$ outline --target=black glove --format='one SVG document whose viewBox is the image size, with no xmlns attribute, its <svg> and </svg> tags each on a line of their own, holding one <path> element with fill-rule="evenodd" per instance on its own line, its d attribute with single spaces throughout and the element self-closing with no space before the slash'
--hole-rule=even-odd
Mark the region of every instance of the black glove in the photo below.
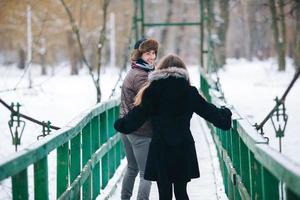
<svg viewBox="0 0 300 200">
<path fill-rule="evenodd" d="M 116 130 L 120 132 L 122 122 L 122 118 L 118 119 L 117 119 L 114 124 L 115 131 Z"/>
<path fill-rule="evenodd" d="M 224 129 L 225 130 L 229 130 L 231 128 L 231 124 L 232 120 L 231 121 L 232 112 L 229 110 L 231 109 L 229 109 L 224 106 L 222 106 L 221 109 L 221 114 L 223 119 L 222 122 L 224 126 L 223 125 Z"/>
<path fill-rule="evenodd" d="M 221 106 L 222 112 L 225 118 L 226 117 L 227 118 L 232 116 L 232 114 L 231 110 L 224 106 Z"/>
</svg>

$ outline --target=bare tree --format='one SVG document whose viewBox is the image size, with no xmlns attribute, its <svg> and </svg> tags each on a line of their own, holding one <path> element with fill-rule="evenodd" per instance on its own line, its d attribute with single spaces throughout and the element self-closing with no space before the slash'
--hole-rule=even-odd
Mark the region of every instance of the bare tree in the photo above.
<svg viewBox="0 0 300 200">
<path fill-rule="evenodd" d="M 101 95 L 100 80 L 100 75 L 102 56 L 102 50 L 104 46 L 106 38 L 105 35 L 106 29 L 107 13 L 107 9 L 110 1 L 108 0 L 103 0 L 102 5 L 102 11 L 103 13 L 102 18 L 103 18 L 102 22 L 103 22 L 98 41 L 97 45 L 98 51 L 98 57 L 97 66 L 93 67 L 88 61 L 85 55 L 81 39 L 79 28 L 76 23 L 72 13 L 67 5 L 64 0 L 60 0 L 68 16 L 70 23 L 72 27 L 72 30 L 76 37 L 77 44 L 78 44 L 81 57 L 82 60 L 84 64 L 88 67 L 89 73 L 93 81 L 94 85 L 96 89 L 97 99 L 97 103 L 101 102 L 101 98 L 102 94 Z M 94 68 L 96 69 L 96 73 L 94 73 Z"/>
<path fill-rule="evenodd" d="M 169 30 L 167 25 L 166 27 L 164 27 L 161 33 L 161 45 L 162 47 L 159 52 L 160 55 L 164 55 L 164 48 L 168 45 L 166 45 L 168 30 Z M 168 3 L 167 8 L 168 8 L 166 17 L 166 21 L 164 22 L 169 23 L 171 22 L 171 18 L 173 14 L 172 6 L 173 4 L 173 0 L 168 0 Z"/>
<path fill-rule="evenodd" d="M 286 47 L 285 41 L 286 43 L 285 34 L 285 23 L 284 8 L 284 4 L 283 0 L 279 0 L 279 14 L 280 12 L 279 18 L 277 12 L 276 4 L 275 0 L 269 0 L 269 5 L 272 18 L 272 24 L 274 39 L 275 44 L 278 58 L 278 70 L 281 71 L 285 70 L 285 45 Z M 277 19 L 279 19 L 280 23 L 278 24 Z"/>
<path fill-rule="evenodd" d="M 219 1 L 219 5 L 220 17 L 217 24 L 218 24 L 216 28 L 219 41 L 219 44 L 217 48 L 216 47 L 217 53 L 216 59 L 217 65 L 218 67 L 222 67 L 226 62 L 226 36 L 228 28 L 229 20 L 229 0 L 221 0 L 223 1 Z"/>
<path fill-rule="evenodd" d="M 19 48 L 18 53 L 18 68 L 20 69 L 24 69 L 26 64 L 25 61 L 26 63 L 25 59 L 26 60 L 25 50 L 23 48 Z"/>
<path fill-rule="evenodd" d="M 180 28 L 179 26 L 179 31 L 177 31 L 176 36 L 175 42 L 176 40 L 177 42 L 175 44 L 175 50 L 176 54 L 181 55 L 182 49 L 181 49 L 185 32 L 185 28 L 186 27 L 182 26 Z M 183 14 L 183 22 L 186 22 L 187 20 L 187 16 L 188 8 L 187 4 L 185 4 L 180 8 L 182 8 L 179 13 L 181 13 L 182 16 Z"/>
<path fill-rule="evenodd" d="M 71 31 L 67 31 L 67 41 L 69 57 L 70 61 L 71 69 L 71 75 L 78 75 L 79 71 L 78 68 L 78 64 L 80 57 L 78 50 L 78 48 L 76 48 L 76 43 L 75 34 Z"/>
<path fill-rule="evenodd" d="M 294 57 L 294 62 L 297 69 L 300 70 L 300 1 L 298 0 L 294 0 L 294 7 L 293 5 L 294 14 L 296 22 L 296 31 L 295 42 Z"/>
</svg>

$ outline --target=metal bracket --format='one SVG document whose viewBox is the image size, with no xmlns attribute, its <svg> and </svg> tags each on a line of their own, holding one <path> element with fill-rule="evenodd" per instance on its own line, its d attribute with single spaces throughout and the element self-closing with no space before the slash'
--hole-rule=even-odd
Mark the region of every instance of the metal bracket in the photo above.
<svg viewBox="0 0 300 200">
<path fill-rule="evenodd" d="M 284 137 L 284 134 L 286 127 L 288 119 L 288 115 L 286 113 L 285 102 L 284 102 L 281 104 L 280 105 L 279 104 L 279 100 L 277 96 L 275 99 L 276 103 L 277 104 L 279 105 L 274 113 L 273 114 L 271 118 L 271 121 L 274 129 L 276 133 L 276 137 L 280 137 L 278 138 Z M 282 120 L 279 119 L 281 118 Z M 275 117 L 275 121 L 274 119 Z M 277 128 L 276 126 L 277 124 Z"/>
<path fill-rule="evenodd" d="M 48 120 L 46 124 L 44 120 L 42 123 L 43 123 L 42 128 L 42 134 L 37 136 L 37 139 L 38 141 L 40 137 L 44 137 L 48 135 L 50 135 L 51 129 L 50 128 L 51 122 L 49 121 Z"/>
<path fill-rule="evenodd" d="M 19 111 L 21 106 L 18 102 L 17 104 L 12 103 L 11 106 L 12 111 L 10 117 L 10 121 L 9 119 L 8 124 L 12 139 L 12 143 L 15 147 L 15 151 L 17 151 L 17 147 L 21 144 L 21 137 L 22 137 L 26 122 L 22 120 L 20 120 L 20 113 Z M 15 112 L 14 107 L 16 107 L 16 111 Z"/>
<path fill-rule="evenodd" d="M 264 138 L 264 140 L 265 138 L 268 145 L 269 143 L 269 139 L 270 141 L 269 137 L 265 136 L 264 137 L 263 125 L 262 127 L 258 129 L 258 125 L 259 126 L 256 122 L 254 125 L 254 127 L 258 130 L 256 131 L 260 131 L 259 132 Z"/>
</svg>

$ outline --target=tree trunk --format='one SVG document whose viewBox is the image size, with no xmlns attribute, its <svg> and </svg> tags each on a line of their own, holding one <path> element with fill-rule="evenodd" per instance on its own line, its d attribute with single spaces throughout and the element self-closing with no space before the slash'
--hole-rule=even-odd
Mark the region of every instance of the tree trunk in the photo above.
<svg viewBox="0 0 300 200">
<path fill-rule="evenodd" d="M 181 45 L 182 47 L 184 36 L 185 26 L 180 26 L 179 29 L 176 34 L 175 39 L 176 37 L 175 42 L 176 40 L 175 45 L 175 50 L 176 54 L 182 57 L 184 57 L 181 54 L 182 50 Z M 183 19 L 182 22 L 186 22 L 187 20 L 187 13 L 188 9 L 186 4 L 184 4 L 181 10 L 181 15 L 183 15 Z"/>
<path fill-rule="evenodd" d="M 270 6 L 270 10 L 272 18 L 272 26 L 274 38 L 275 45 L 277 53 L 278 61 L 278 70 L 281 71 L 285 69 L 285 51 L 283 43 L 283 37 L 285 37 L 286 36 L 282 35 L 282 30 L 280 36 L 279 29 L 277 22 L 277 12 L 275 2 L 275 0 L 269 0 Z M 281 16 L 281 21 L 284 19 L 285 18 Z M 281 25 L 286 23 L 282 22 L 281 23 Z M 282 4 L 279 6 L 283 6 Z"/>
<path fill-rule="evenodd" d="M 24 69 L 26 64 L 24 63 L 26 62 L 25 59 L 26 59 L 25 52 L 23 48 L 20 48 L 18 52 L 19 57 L 18 64 L 18 68 L 20 69 Z"/>
<path fill-rule="evenodd" d="M 161 55 L 164 55 L 164 52 L 167 46 L 167 41 L 166 43 L 168 31 L 168 26 L 167 26 L 163 28 L 161 35 L 161 47 L 159 53 L 160 56 L 158 57 L 161 57 Z M 165 23 L 169 23 L 171 21 L 172 13 L 173 15 L 172 8 L 173 0 L 168 0 L 168 9 Z"/>
<path fill-rule="evenodd" d="M 285 61 L 286 43 L 286 25 L 285 21 L 284 4 L 284 0 L 279 0 L 279 10 L 280 18 L 279 16 L 280 24 L 280 30 L 279 47 L 279 71 L 284 71 L 285 69 Z"/>
<path fill-rule="evenodd" d="M 207 58 L 206 71 L 209 73 L 216 70 L 215 67 L 215 61 L 214 48 L 215 44 L 213 42 L 212 34 L 213 28 L 215 23 L 214 22 L 215 15 L 214 14 L 214 2 L 211 0 L 206 0 L 207 18 L 207 35 L 208 41 L 207 47 L 208 51 Z"/>
<path fill-rule="evenodd" d="M 242 0 L 241 3 L 242 3 L 242 7 L 244 30 L 243 35 L 244 33 L 244 40 L 243 38 L 244 44 L 244 55 L 246 59 L 251 60 L 252 58 L 252 49 L 251 32 L 251 27 L 253 27 L 253 21 L 254 23 L 253 17 L 254 19 L 253 13 L 251 13 L 252 8 L 250 4 L 251 4 L 251 1 L 249 0 Z"/>
<path fill-rule="evenodd" d="M 205 24 L 204 20 L 205 16 L 205 2 L 201 0 L 200 2 L 201 16 L 200 34 L 201 35 L 200 40 L 200 60 L 201 68 L 205 69 L 204 68 L 204 36 L 205 38 L 204 33 L 204 28 Z"/>
<path fill-rule="evenodd" d="M 75 45 L 73 45 L 77 43 L 76 42 L 73 35 L 73 32 L 69 31 L 68 30 L 67 35 L 68 49 L 70 62 L 71 72 L 70 70 L 71 75 L 77 75 L 78 73 L 78 65 L 77 67 L 78 60 L 77 49 Z"/>
<path fill-rule="evenodd" d="M 107 14 L 107 10 L 110 0 L 104 0 L 102 9 L 103 13 L 102 23 L 103 21 L 103 23 L 98 42 L 98 55 L 97 72 L 97 78 L 95 82 L 95 84 L 97 92 L 97 103 L 100 103 L 101 101 L 102 93 L 101 95 L 100 80 L 100 76 L 102 61 L 102 53 L 106 39 L 106 30 Z"/>
<path fill-rule="evenodd" d="M 98 84 L 95 84 L 96 90 L 96 96 L 97 94 L 96 98 L 98 104 L 99 103 L 101 102 L 102 95 L 101 90 L 99 82 Z"/>
<path fill-rule="evenodd" d="M 40 52 L 40 57 L 41 71 L 41 75 L 47 75 L 47 72 L 45 60 L 45 54 L 41 53 Z"/>
<path fill-rule="evenodd" d="M 47 75 L 46 62 L 46 51 L 45 38 L 41 38 L 40 43 L 40 47 L 38 51 L 40 58 L 41 71 L 41 75 Z"/>
<path fill-rule="evenodd" d="M 218 37 L 220 41 L 220 43 L 217 48 L 217 59 L 216 57 L 217 67 L 219 68 L 225 65 L 226 61 L 226 36 L 228 28 L 229 20 L 229 0 L 223 0 L 219 2 L 219 4 L 220 16 L 223 21 L 218 25 L 217 30 Z"/>
<path fill-rule="evenodd" d="M 294 54 L 294 60 L 295 66 L 297 70 L 300 70 L 300 1 L 294 2 L 295 8 L 295 13 L 296 27 L 295 45 Z"/>
</svg>

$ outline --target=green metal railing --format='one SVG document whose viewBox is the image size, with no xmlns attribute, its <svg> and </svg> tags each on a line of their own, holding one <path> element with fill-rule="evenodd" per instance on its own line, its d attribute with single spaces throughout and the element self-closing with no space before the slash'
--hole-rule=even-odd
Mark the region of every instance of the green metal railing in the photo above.
<svg viewBox="0 0 300 200">
<path fill-rule="evenodd" d="M 105 188 L 109 180 L 114 174 L 121 160 L 124 156 L 120 135 L 115 132 L 113 126 L 114 121 L 119 115 L 119 108 L 120 100 L 113 100 L 99 105 L 85 113 L 65 127 L 53 133 L 42 141 L 13 155 L 13 156 L 4 160 L 0 161 L 0 181 L 11 177 L 12 185 L 12 198 L 25 200 L 29 198 L 28 185 L 28 177 L 27 172 L 29 167 L 33 165 L 34 175 L 34 199 L 49 199 L 49 187 L 48 178 L 49 174 L 48 169 L 50 167 L 47 160 L 49 152 L 56 150 L 56 166 L 57 176 L 56 184 L 57 188 L 56 195 L 57 199 L 80 199 L 81 195 L 83 199 L 94 199 L 100 194 L 100 188 Z"/>
<path fill-rule="evenodd" d="M 224 183 L 225 191 L 229 199 L 233 200 L 238 199 L 251 199 L 274 200 L 279 199 L 296 200 L 300 199 L 300 166 L 289 160 L 276 150 L 270 147 L 264 137 L 257 132 L 255 128 L 248 123 L 245 119 L 233 119 L 233 125 L 230 131 L 223 131 L 214 127 L 209 124 L 215 144 L 217 149 L 219 161 Z M 213 87 L 212 80 L 208 78 L 205 74 L 201 74 L 201 87 L 200 85 L 201 90 L 208 100 L 218 105 L 222 104 L 217 91 Z M 281 190 L 283 184 L 283 193 Z"/>
</svg>

